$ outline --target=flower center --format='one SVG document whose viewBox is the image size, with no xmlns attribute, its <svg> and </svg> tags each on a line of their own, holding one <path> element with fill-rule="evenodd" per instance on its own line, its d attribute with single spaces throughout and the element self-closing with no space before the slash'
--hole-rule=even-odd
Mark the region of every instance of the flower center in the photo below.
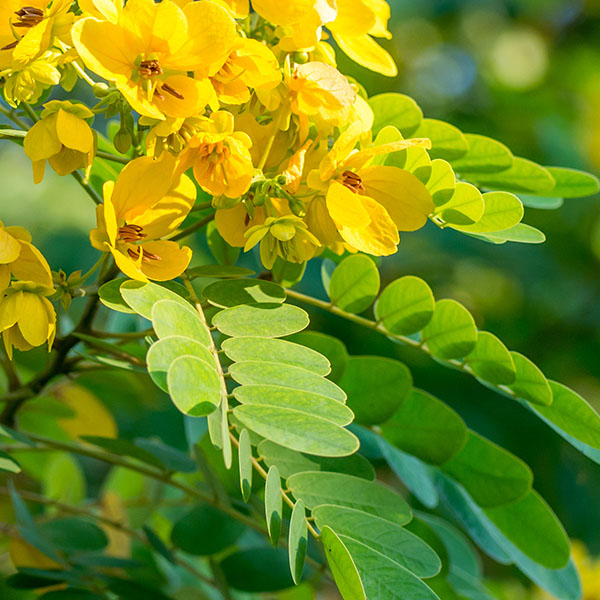
<svg viewBox="0 0 600 600">
<path fill-rule="evenodd" d="M 223 162 L 229 158 L 231 152 L 228 146 L 221 141 L 210 143 L 205 144 L 200 148 L 199 155 L 202 158 L 206 158 L 213 162 L 218 164 Z"/>
<path fill-rule="evenodd" d="M 138 70 L 140 77 L 147 78 L 160 75 L 163 73 L 162 68 L 159 63 L 155 58 L 150 60 L 143 60 L 140 64 Z"/>
<path fill-rule="evenodd" d="M 348 170 L 347 170 L 342 173 L 342 184 L 353 192 L 357 193 L 360 191 L 364 191 L 364 188 L 361 177 L 358 174 Z"/>
<path fill-rule="evenodd" d="M 149 262 L 152 260 L 162 260 L 159 256 L 151 253 L 140 247 L 134 248 L 128 248 L 127 251 L 128 255 L 134 260 L 138 260 L 140 256 L 140 252 L 142 255 L 142 262 Z"/>
<path fill-rule="evenodd" d="M 141 226 L 133 224 L 127 224 L 119 228 L 118 233 L 118 239 L 126 243 L 135 243 L 146 237 Z"/>
<path fill-rule="evenodd" d="M 42 21 L 44 17 L 44 11 L 35 7 L 27 6 L 22 8 L 14 13 L 18 18 L 17 22 L 12 25 L 15 27 L 32 27 L 36 25 Z"/>
</svg>

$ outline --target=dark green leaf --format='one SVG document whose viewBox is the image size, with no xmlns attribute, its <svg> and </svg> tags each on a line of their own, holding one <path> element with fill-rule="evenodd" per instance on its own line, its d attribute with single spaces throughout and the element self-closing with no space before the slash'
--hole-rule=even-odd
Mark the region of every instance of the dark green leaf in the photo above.
<svg viewBox="0 0 600 600">
<path fill-rule="evenodd" d="M 120 287 L 127 279 L 125 278 L 117 278 L 104 284 L 99 288 L 98 293 L 101 302 L 110 309 L 120 312 L 134 314 L 136 312 L 126 303 L 121 294 Z"/>
<path fill-rule="evenodd" d="M 77 552 L 86 552 L 99 551 L 105 548 L 108 543 L 108 539 L 104 531 L 94 524 L 88 521 L 78 518 L 73 517 L 57 519 L 44 523 L 40 526 L 40 530 L 45 537 L 49 539 L 51 543 L 66 553 Z"/>
<path fill-rule="evenodd" d="M 346 367 L 348 356 L 346 348 L 342 342 L 336 338 L 320 332 L 312 331 L 305 331 L 292 335 L 290 340 L 312 349 L 324 355 L 328 360 L 331 366 L 331 372 L 328 377 L 330 380 L 337 382 L 341 376 Z"/>
</svg>

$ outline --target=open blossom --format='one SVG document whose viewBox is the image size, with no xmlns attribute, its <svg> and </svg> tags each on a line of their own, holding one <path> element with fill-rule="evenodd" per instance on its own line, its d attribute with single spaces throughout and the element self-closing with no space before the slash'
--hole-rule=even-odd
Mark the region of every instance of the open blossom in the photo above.
<svg viewBox="0 0 600 600">
<path fill-rule="evenodd" d="M 194 2 L 180 8 L 172 1 L 156 4 L 151 0 L 130 0 L 118 16 L 117 23 L 90 17 L 78 21 L 73 28 L 73 41 L 78 52 L 88 68 L 107 80 L 113 82 L 134 109 L 142 115 L 159 119 L 170 117 L 187 117 L 200 114 L 214 98 L 213 87 L 207 79 L 199 80 L 189 76 L 188 72 L 198 70 L 205 65 L 224 61 L 231 51 L 237 38 L 235 23 L 227 10 L 210 1 Z"/>
<path fill-rule="evenodd" d="M 24 141 L 24 148 L 25 152 L 32 162 L 35 183 L 39 183 L 44 177 L 46 160 L 59 175 L 66 175 L 79 168 L 90 168 L 95 154 L 95 138 L 92 130 L 86 121 L 94 116 L 92 112 L 82 104 L 65 101 L 52 101 L 45 104 L 40 120 L 27 132 Z"/>
<path fill-rule="evenodd" d="M 97 208 L 97 228 L 90 233 L 91 245 L 102 251 L 110 251 L 119 269 L 130 278 L 145 282 L 149 280 L 166 281 L 179 276 L 187 267 L 191 258 L 191 250 L 165 238 L 174 232 L 189 213 L 196 199 L 196 189 L 193 183 L 186 175 L 176 174 L 174 160 L 168 153 L 160 162 L 148 157 L 141 157 L 130 162 L 120 174 L 116 182 L 106 182 L 104 186 L 104 204 Z"/>
</svg>

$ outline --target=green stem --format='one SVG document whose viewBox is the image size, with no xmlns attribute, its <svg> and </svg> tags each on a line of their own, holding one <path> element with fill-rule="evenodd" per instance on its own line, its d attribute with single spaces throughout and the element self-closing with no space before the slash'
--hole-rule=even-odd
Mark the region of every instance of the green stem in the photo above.
<svg viewBox="0 0 600 600">
<path fill-rule="evenodd" d="M 212 206 L 212 201 L 208 201 L 210 202 L 199 203 L 194 205 L 194 207 L 190 210 L 195 211 L 199 211 L 211 208 Z"/>
<path fill-rule="evenodd" d="M 29 126 L 19 117 L 15 114 L 15 109 L 12 110 L 8 109 L 1 104 L 0 105 L 0 113 L 7 117 L 10 120 L 23 130 L 26 131 L 29 129 Z"/>
<path fill-rule="evenodd" d="M 177 241 L 186 237 L 205 226 L 215 218 L 215 213 L 213 213 L 194 224 L 183 230 L 171 238 L 169 238 L 173 241 Z"/>
<path fill-rule="evenodd" d="M 40 119 L 38 115 L 30 105 L 22 101 L 21 105 L 30 118 L 34 123 L 38 122 Z"/>
<path fill-rule="evenodd" d="M 97 206 L 102 204 L 102 199 L 99 195 L 91 186 L 89 182 L 80 171 L 76 170 L 70 174 L 78 181 L 78 183 L 82 186 L 84 190 Z"/>
<path fill-rule="evenodd" d="M 123 157 L 117 156 L 111 153 L 99 150 L 95 153 L 96 157 L 126 165 L 132 160 L 127 157 Z"/>
<path fill-rule="evenodd" d="M 124 332 L 120 333 L 114 332 L 108 332 L 96 330 L 92 330 L 89 334 L 99 338 L 114 338 L 126 340 L 133 339 L 133 340 L 143 338 L 150 335 L 154 335 L 154 329 L 150 328 L 143 331 L 137 332 Z"/>
</svg>

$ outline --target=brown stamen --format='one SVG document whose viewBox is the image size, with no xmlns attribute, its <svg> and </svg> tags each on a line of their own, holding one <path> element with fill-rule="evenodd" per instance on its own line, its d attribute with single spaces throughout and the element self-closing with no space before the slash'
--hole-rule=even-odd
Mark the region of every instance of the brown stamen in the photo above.
<svg viewBox="0 0 600 600">
<path fill-rule="evenodd" d="M 358 174 L 348 170 L 342 173 L 342 184 L 353 192 L 357 193 L 360 191 L 364 191 L 364 188 L 361 177 Z"/>
<path fill-rule="evenodd" d="M 184 100 L 184 96 L 179 92 L 169 85 L 165 83 L 162 83 L 161 88 L 161 90 L 166 92 L 172 95 L 178 99 Z"/>
<path fill-rule="evenodd" d="M 44 17 L 44 11 L 36 7 L 26 6 L 15 12 L 14 14 L 18 16 L 19 18 L 17 22 L 12 25 L 15 27 L 32 27 L 36 25 L 42 21 Z"/>
<path fill-rule="evenodd" d="M 141 226 L 133 224 L 127 224 L 119 228 L 118 233 L 118 238 L 123 241 L 127 243 L 133 243 L 141 240 L 146 237 Z"/>
<path fill-rule="evenodd" d="M 13 49 L 16 47 L 20 40 L 16 40 L 0 48 L 0 50 L 8 50 Z"/>
<path fill-rule="evenodd" d="M 161 260 L 160 256 L 153 254 L 138 247 L 137 249 L 129 248 L 127 250 L 129 256 L 134 260 L 138 260 L 141 252 L 142 252 L 142 262 L 149 262 L 152 260 Z"/>
<path fill-rule="evenodd" d="M 141 77 L 150 77 L 154 76 L 161 75 L 163 72 L 162 68 L 159 63 L 155 58 L 151 60 L 145 60 L 141 62 L 139 67 L 138 72 Z"/>
</svg>

